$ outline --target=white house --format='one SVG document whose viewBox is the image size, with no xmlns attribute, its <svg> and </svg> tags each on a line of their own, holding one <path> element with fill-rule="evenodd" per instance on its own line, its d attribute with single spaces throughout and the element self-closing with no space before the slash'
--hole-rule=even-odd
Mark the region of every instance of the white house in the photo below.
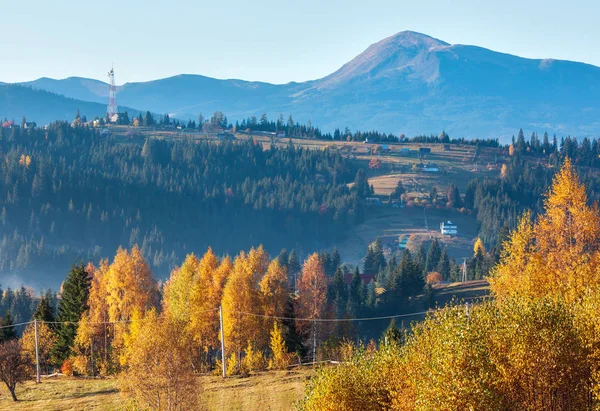
<svg viewBox="0 0 600 411">
<path fill-rule="evenodd" d="M 440 230 L 441 234 L 446 235 L 451 235 L 449 236 L 457 235 L 458 231 L 457 230 L 457 226 L 456 224 L 451 222 L 452 221 L 448 221 L 446 222 L 442 222 L 440 225 Z"/>
<path fill-rule="evenodd" d="M 438 172 L 439 170 L 439 166 L 435 163 L 428 162 L 425 166 L 424 165 L 423 171 L 428 172 Z"/>
</svg>

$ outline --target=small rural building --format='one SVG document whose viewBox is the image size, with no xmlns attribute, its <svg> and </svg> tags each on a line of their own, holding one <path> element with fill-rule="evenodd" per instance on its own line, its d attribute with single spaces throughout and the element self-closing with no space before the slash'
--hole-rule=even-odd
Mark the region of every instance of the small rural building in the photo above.
<svg viewBox="0 0 600 411">
<path fill-rule="evenodd" d="M 371 197 L 373 198 L 366 198 L 366 202 L 367 206 L 382 206 L 383 204 L 380 198 L 376 197 Z"/>
<path fill-rule="evenodd" d="M 379 147 L 379 151 L 383 153 L 390 153 L 391 149 L 390 151 L 389 145 L 385 144 L 381 144 Z"/>
<path fill-rule="evenodd" d="M 431 148 L 429 147 L 420 147 L 419 149 L 419 153 L 420 155 L 429 154 L 431 153 Z"/>
<path fill-rule="evenodd" d="M 439 170 L 439 166 L 435 163 L 428 162 L 423 168 L 423 171 L 426 172 L 438 172 Z"/>
<path fill-rule="evenodd" d="M 286 135 L 285 130 L 278 130 L 276 134 L 276 137 L 279 138 L 285 138 Z"/>
<path fill-rule="evenodd" d="M 446 151 L 450 151 L 451 149 L 451 145 L 449 144 L 444 144 L 443 146 L 443 150 Z"/>
<path fill-rule="evenodd" d="M 400 150 L 400 154 L 403 155 L 409 155 L 410 153 L 410 149 L 408 148 L 401 148 Z"/>
<path fill-rule="evenodd" d="M 231 133 L 227 132 L 222 132 L 217 134 L 217 137 L 219 141 L 230 141 L 235 140 L 235 136 Z"/>
<path fill-rule="evenodd" d="M 445 221 L 447 222 L 442 222 L 440 225 L 440 230 L 441 234 L 453 236 L 458 234 L 457 228 L 456 224 L 450 221 Z"/>
</svg>

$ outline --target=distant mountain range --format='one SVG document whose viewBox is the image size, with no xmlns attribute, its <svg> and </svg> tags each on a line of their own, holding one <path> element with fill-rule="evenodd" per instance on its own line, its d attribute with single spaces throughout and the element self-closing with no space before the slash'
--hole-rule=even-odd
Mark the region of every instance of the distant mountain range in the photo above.
<svg viewBox="0 0 600 411">
<path fill-rule="evenodd" d="M 396 34 L 373 45 L 335 72 L 319 80 L 281 85 L 237 80 L 220 80 L 198 75 L 182 75 L 154 81 L 124 84 L 118 88 L 118 104 L 159 113 L 168 113 L 182 119 L 195 118 L 200 111 L 206 116 L 217 110 L 223 111 L 231 121 L 253 115 L 267 114 L 272 120 L 283 113 L 286 118 L 291 113 L 295 120 L 311 122 L 327 131 L 348 126 L 352 129 L 384 131 L 408 135 L 438 133 L 444 130 L 454 137 L 482 138 L 497 137 L 505 140 L 522 128 L 527 132 L 545 132 L 579 136 L 600 135 L 600 68 L 589 64 L 549 59 L 528 59 L 467 45 L 452 45 L 423 34 L 408 31 Z M 105 106 L 109 87 L 101 81 L 72 77 L 61 80 L 42 78 L 22 85 Z M 35 99 L 31 93 L 28 102 L 18 102 L 19 96 L 13 97 L 11 106 L 6 106 L 6 98 L 0 98 L 0 116 L 20 117 L 17 108 L 28 117 L 44 121 L 64 117 L 66 112 L 72 112 L 73 100 L 53 98 L 52 104 L 31 104 Z M 101 113 L 100 107 L 81 106 L 82 114 L 89 110 Z M 40 93 L 40 99 L 49 97 Z"/>
</svg>

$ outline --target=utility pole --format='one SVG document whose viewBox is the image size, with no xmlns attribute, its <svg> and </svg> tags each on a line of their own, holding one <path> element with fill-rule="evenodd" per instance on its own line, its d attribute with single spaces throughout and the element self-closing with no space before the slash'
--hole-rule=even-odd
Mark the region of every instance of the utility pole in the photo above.
<svg viewBox="0 0 600 411">
<path fill-rule="evenodd" d="M 312 354 L 313 360 L 313 367 L 316 362 L 316 321 L 313 321 L 313 350 Z"/>
<path fill-rule="evenodd" d="M 223 319 L 222 306 L 219 307 L 220 323 L 221 345 L 221 349 L 222 371 L 222 377 L 225 378 L 226 376 L 225 345 L 224 340 L 224 336 Z"/>
<path fill-rule="evenodd" d="M 37 319 L 34 320 L 35 338 L 35 342 L 36 362 L 36 382 L 39 383 L 41 382 L 40 372 L 39 359 L 39 355 L 38 336 Z"/>
</svg>

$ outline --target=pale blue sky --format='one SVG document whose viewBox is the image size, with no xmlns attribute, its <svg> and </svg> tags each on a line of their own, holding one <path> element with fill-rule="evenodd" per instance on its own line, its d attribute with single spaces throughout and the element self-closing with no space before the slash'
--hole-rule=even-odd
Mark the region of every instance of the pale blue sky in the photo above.
<svg viewBox="0 0 600 411">
<path fill-rule="evenodd" d="M 475 0 L 436 1 L 372 0 L 363 1 L 313 0 L 290 1 L 260 0 L 249 1 L 235 0 L 210 1 L 176 0 L 169 1 L 141 0 L 0 0 L 0 81 L 9 82 L 32 80 L 43 76 L 61 78 L 75 75 L 106 80 L 106 73 L 114 61 L 117 83 L 152 80 L 182 73 L 200 74 L 218 78 L 237 78 L 278 83 L 315 79 L 331 73 L 373 43 L 402 30 L 412 30 L 428 34 L 450 43 L 472 44 L 525 57 L 570 59 L 600 66 L 600 3 L 596 0 L 549 0 L 543 1 L 511 0 L 497 1 Z"/>
</svg>

